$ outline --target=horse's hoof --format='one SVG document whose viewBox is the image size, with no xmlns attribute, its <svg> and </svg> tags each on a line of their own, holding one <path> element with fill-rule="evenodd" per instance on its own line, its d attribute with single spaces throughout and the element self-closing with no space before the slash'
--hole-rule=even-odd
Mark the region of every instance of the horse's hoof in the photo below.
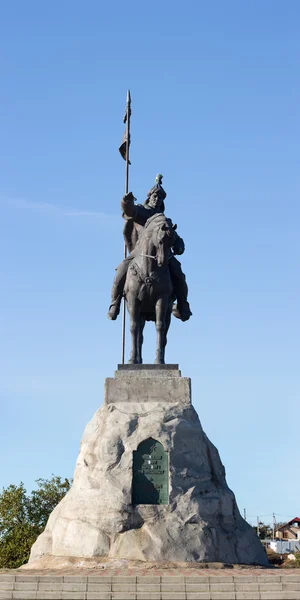
<svg viewBox="0 0 300 600">
<path fill-rule="evenodd" d="M 162 359 L 160 359 L 156 358 L 154 362 L 154 364 L 165 364 L 165 361 Z"/>
<path fill-rule="evenodd" d="M 138 360 L 130 359 L 129 359 L 127 364 L 139 364 L 139 361 Z"/>
</svg>

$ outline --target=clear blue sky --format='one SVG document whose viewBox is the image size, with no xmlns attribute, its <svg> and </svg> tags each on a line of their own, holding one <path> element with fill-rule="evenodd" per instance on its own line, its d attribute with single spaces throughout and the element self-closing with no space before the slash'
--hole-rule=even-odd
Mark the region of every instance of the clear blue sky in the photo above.
<svg viewBox="0 0 300 600">
<path fill-rule="evenodd" d="M 122 136 L 126 91 L 129 86 L 132 94 L 132 162 L 130 188 L 142 202 L 158 171 L 164 174 L 167 210 L 187 245 L 181 262 L 189 284 L 193 318 L 186 324 L 173 320 L 166 361 L 180 363 L 183 375 L 192 377 L 193 401 L 205 430 L 219 451 L 240 508 L 252 516 L 278 513 L 278 520 L 300 515 L 299 447 L 299 341 L 300 337 L 299 232 L 299 72 L 300 6 L 298 1 L 254 0 L 250 1 L 122 2 L 81 1 L 47 2 L 17 0 L 1 3 L 0 46 L 0 173 L 1 338 L 0 355 L 1 379 L 0 487 L 23 480 L 30 491 L 37 477 L 72 476 L 83 428 L 102 402 L 104 377 L 112 376 L 120 357 L 121 323 L 106 320 L 114 269 L 122 258 L 122 224 L 118 205 L 124 189 L 124 164 L 117 151 Z M 155 339 L 154 326 L 146 327 L 145 362 L 153 361 Z"/>
</svg>

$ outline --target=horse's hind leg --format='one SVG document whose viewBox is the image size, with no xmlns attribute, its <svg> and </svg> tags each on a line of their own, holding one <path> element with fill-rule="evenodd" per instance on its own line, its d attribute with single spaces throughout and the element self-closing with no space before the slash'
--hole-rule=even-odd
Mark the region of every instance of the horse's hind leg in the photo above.
<svg viewBox="0 0 300 600">
<path fill-rule="evenodd" d="M 130 316 L 130 329 L 132 342 L 132 346 L 130 358 L 128 362 L 130 364 L 139 364 L 140 360 L 139 359 L 139 343 L 138 345 L 140 334 L 140 315 L 139 302 L 136 298 L 132 299 L 127 297 L 128 309 Z"/>
<path fill-rule="evenodd" d="M 145 327 L 145 319 L 141 314 L 140 316 L 139 327 L 137 345 L 137 352 L 138 352 L 137 356 L 138 364 L 142 364 L 143 363 L 142 356 L 143 335 L 144 325 Z"/>
<path fill-rule="evenodd" d="M 167 313 L 168 303 L 168 299 L 160 298 L 157 302 L 155 307 L 156 317 L 157 344 L 156 349 L 156 353 L 155 364 L 166 364 L 164 359 L 165 355 L 165 350 L 167 327 L 166 319 Z"/>
</svg>

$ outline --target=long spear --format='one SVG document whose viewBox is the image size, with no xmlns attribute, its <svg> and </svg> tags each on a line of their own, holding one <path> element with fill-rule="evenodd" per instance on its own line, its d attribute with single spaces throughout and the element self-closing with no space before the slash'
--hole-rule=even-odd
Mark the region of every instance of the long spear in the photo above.
<svg viewBox="0 0 300 600">
<path fill-rule="evenodd" d="M 131 106 L 131 100 L 130 89 L 127 92 L 126 109 L 123 121 L 126 125 L 125 133 L 123 139 L 122 143 L 119 149 L 122 156 L 126 161 L 125 176 L 125 194 L 127 194 L 129 190 L 129 165 L 131 164 L 129 158 L 130 136 L 130 128 Z M 125 350 L 125 334 L 126 312 L 126 307 L 125 298 L 123 298 L 122 317 L 122 359 L 121 357 L 122 364 L 124 364 Z M 126 242 L 124 242 L 124 258 L 128 257 L 127 256 L 127 249 Z"/>
</svg>

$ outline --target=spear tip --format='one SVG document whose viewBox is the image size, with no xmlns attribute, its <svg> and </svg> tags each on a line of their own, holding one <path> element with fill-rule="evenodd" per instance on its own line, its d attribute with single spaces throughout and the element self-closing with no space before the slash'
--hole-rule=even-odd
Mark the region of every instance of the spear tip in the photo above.
<svg viewBox="0 0 300 600">
<path fill-rule="evenodd" d="M 131 100 L 131 96 L 129 88 L 127 91 L 127 103 L 130 104 Z"/>
</svg>

